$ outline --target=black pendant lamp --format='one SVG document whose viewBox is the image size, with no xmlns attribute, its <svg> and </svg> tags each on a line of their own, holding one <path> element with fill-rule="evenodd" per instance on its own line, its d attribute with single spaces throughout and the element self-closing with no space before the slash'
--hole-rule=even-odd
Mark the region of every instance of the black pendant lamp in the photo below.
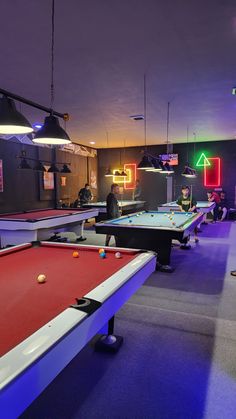
<svg viewBox="0 0 236 419">
<path fill-rule="evenodd" d="M 55 173 L 59 172 L 59 170 L 55 163 L 52 163 L 48 170 L 49 173 Z"/>
<path fill-rule="evenodd" d="M 34 137 L 33 142 L 43 144 L 61 145 L 71 143 L 71 141 L 68 135 L 64 129 L 60 126 L 58 118 L 53 115 L 54 95 L 54 20 L 55 0 L 52 0 L 52 8 L 51 21 L 52 25 L 51 38 L 51 107 L 50 105 L 51 111 L 50 116 L 46 117 L 42 128 L 38 130 Z"/>
<path fill-rule="evenodd" d="M 60 126 L 58 118 L 54 116 L 52 115 L 46 117 L 44 121 L 44 124 L 41 129 L 38 130 L 35 135 L 33 139 L 33 142 L 41 144 L 62 145 L 71 143 L 71 141 L 68 135 L 64 129 Z"/>
<path fill-rule="evenodd" d="M 106 170 L 105 175 L 105 177 L 113 177 L 113 174 L 110 168 L 110 167 Z"/>
<path fill-rule="evenodd" d="M 31 170 L 32 168 L 27 161 L 26 158 L 22 158 L 21 162 L 20 163 L 18 168 L 21 169 Z"/>
<path fill-rule="evenodd" d="M 63 164 L 63 168 L 61 169 L 61 173 L 67 174 L 71 173 L 71 171 L 67 164 Z"/>
<path fill-rule="evenodd" d="M 147 172 L 154 172 L 156 173 L 161 171 L 162 169 L 160 165 L 160 161 L 159 158 L 152 158 L 151 161 L 153 166 L 154 167 L 150 169 L 146 169 Z"/>
<path fill-rule="evenodd" d="M 33 170 L 42 172 L 46 172 L 46 170 L 44 166 L 40 160 L 37 160 L 33 168 Z"/>
<path fill-rule="evenodd" d="M 189 163 L 186 163 L 184 170 L 182 174 L 182 176 L 186 177 L 187 178 L 196 178 L 197 176 L 196 174 L 196 170 L 191 168 L 189 165 Z"/>
<path fill-rule="evenodd" d="M 146 155 L 144 155 L 141 160 L 137 167 L 138 170 L 150 170 L 154 169 L 154 166 L 151 160 L 151 158 Z"/>
<path fill-rule="evenodd" d="M 33 132 L 33 128 L 29 122 L 16 108 L 15 102 L 11 99 L 4 95 L 0 100 L 0 134 L 27 134 Z"/>
</svg>

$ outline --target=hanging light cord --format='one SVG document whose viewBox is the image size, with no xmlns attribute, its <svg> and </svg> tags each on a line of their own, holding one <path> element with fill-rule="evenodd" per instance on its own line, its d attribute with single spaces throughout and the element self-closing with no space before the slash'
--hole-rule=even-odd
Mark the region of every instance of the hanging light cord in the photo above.
<svg viewBox="0 0 236 419">
<path fill-rule="evenodd" d="M 167 107 L 167 155 L 169 152 L 169 122 L 170 106 L 170 102 L 168 102 Z"/>
<path fill-rule="evenodd" d="M 189 141 L 189 126 L 187 126 L 187 162 L 189 165 L 189 143 L 188 145 Z"/>
<path fill-rule="evenodd" d="M 144 131 L 145 147 L 145 152 L 147 148 L 146 139 L 146 76 L 144 73 Z"/>
<path fill-rule="evenodd" d="M 52 6 L 51 25 L 51 100 L 50 105 L 51 111 L 51 115 L 53 114 L 54 96 L 54 38 L 55 24 L 54 20 L 55 12 L 55 0 L 52 0 Z"/>
</svg>

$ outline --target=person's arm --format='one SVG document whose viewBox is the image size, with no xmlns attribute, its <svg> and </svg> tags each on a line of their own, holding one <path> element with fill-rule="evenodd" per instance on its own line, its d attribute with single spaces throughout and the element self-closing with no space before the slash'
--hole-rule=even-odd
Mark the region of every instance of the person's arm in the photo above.
<svg viewBox="0 0 236 419">
<path fill-rule="evenodd" d="M 189 212 L 194 212 L 196 210 L 197 206 L 197 202 L 193 197 L 191 204 L 191 209 L 190 207 Z"/>
<path fill-rule="evenodd" d="M 215 201 L 215 197 L 213 196 L 209 198 L 208 201 L 210 202 L 214 202 Z"/>
</svg>

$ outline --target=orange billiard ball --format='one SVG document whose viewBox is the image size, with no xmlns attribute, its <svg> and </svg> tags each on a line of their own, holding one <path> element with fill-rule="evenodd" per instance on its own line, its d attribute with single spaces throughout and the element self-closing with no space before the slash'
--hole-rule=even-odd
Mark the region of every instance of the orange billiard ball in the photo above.
<svg viewBox="0 0 236 419">
<path fill-rule="evenodd" d="M 46 280 L 46 275 L 42 274 L 38 275 L 37 279 L 38 283 L 44 283 Z"/>
<path fill-rule="evenodd" d="M 79 256 L 79 252 L 78 251 L 74 251 L 72 255 L 74 259 L 75 258 L 78 258 Z"/>
<path fill-rule="evenodd" d="M 105 250 L 102 248 L 99 249 L 99 254 L 104 253 L 105 253 Z"/>
</svg>

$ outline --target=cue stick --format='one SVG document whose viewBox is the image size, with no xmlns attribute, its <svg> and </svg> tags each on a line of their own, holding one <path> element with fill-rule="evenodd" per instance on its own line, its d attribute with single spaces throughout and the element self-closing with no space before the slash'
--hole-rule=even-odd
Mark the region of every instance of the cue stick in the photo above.
<svg viewBox="0 0 236 419">
<path fill-rule="evenodd" d="M 192 185 L 190 185 L 190 208 L 192 208 Z"/>
</svg>

